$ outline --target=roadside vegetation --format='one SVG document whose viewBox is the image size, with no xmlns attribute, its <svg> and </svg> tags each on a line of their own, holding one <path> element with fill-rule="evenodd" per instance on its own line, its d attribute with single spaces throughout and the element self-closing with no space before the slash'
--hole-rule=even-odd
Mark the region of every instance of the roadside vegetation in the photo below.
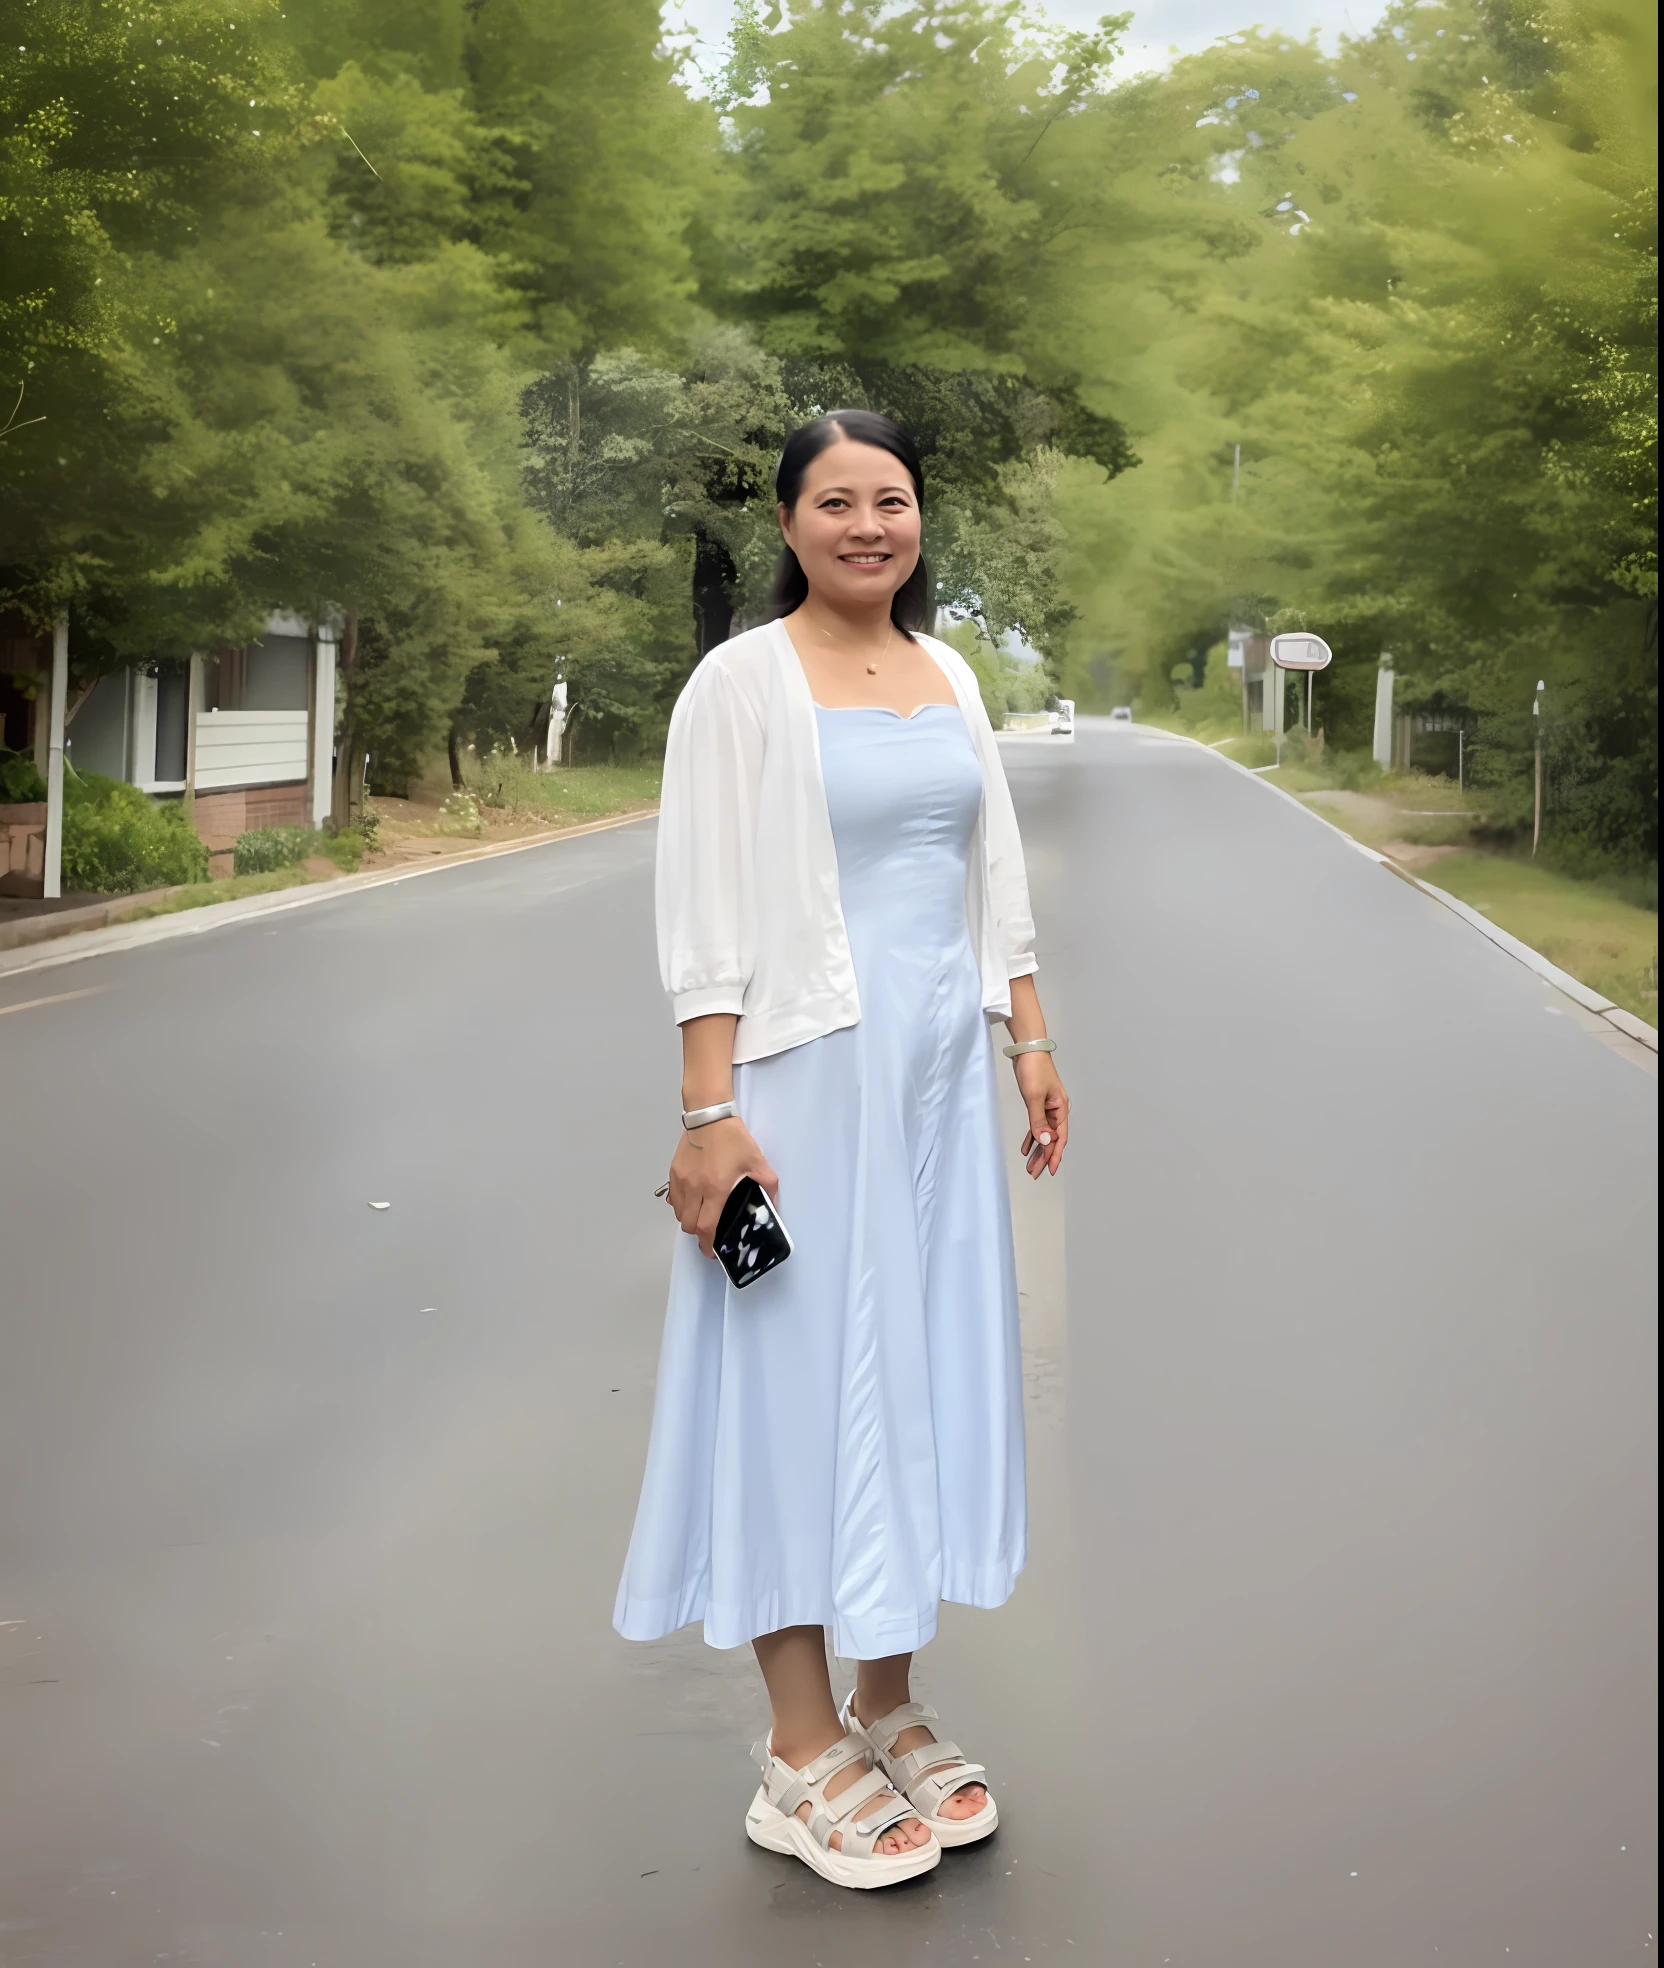
<svg viewBox="0 0 1664 1968">
<path fill-rule="evenodd" d="M 661 745 L 673 698 L 701 653 L 761 613 L 776 545 L 770 472 L 787 428 L 840 402 L 889 410 L 919 437 L 928 479 L 926 549 L 942 609 L 968 635 L 990 709 L 1042 690 L 1232 739 L 1239 709 L 1223 653 L 1229 627 L 1319 629 L 1337 652 L 1317 694 L 1333 774 L 1368 748 L 1377 662 L 1393 652 L 1401 711 L 1462 720 L 1493 847 L 1517 846 L 1530 815 L 1534 739 L 1544 741 L 1547 859 L 1600 880 L 1640 878 L 1657 863 L 1655 9 L 1638 0 L 1391 0 L 1377 26 L 1324 47 L 1268 28 L 1232 35 L 1151 75 L 1116 78 L 1128 16 L 1069 31 L 1005 0 L 738 1 L 726 48 L 701 56 L 656 0 L 398 8 L 363 0 L 255 0 L 234 19 L 217 0 L 0 0 L 12 26 L 0 95 L 0 612 L 37 635 L 67 609 L 74 698 L 101 672 L 247 643 L 274 609 L 330 608 L 342 621 L 336 824 L 357 823 L 362 761 L 372 788 L 412 785 L 446 757 L 458 830 L 510 813 L 578 818 L 606 793 L 518 776 L 548 745 L 552 691 L 566 685 L 561 763 L 634 769 Z M 884 186 L 882 224 L 850 222 L 856 182 Z M 1046 669 L 1017 676 L 995 652 L 1018 635 Z"/>
<path fill-rule="evenodd" d="M 125 920 L 137 921 L 307 885 L 312 878 L 298 864 L 260 873 L 200 881 L 135 909 Z"/>
<path fill-rule="evenodd" d="M 465 767 L 465 785 L 486 812 L 516 821 L 533 820 L 543 826 L 561 827 L 647 808 L 659 798 L 662 768 L 656 760 L 617 765 L 604 763 L 536 770 L 524 757 L 499 749 L 482 758 L 471 755 Z"/>
<path fill-rule="evenodd" d="M 1656 1028 L 1658 1024 L 1658 922 L 1656 910 L 1639 907 L 1607 882 L 1576 880 L 1518 858 L 1460 851 L 1440 860 L 1425 878 L 1474 908 L 1582 982 Z"/>
<path fill-rule="evenodd" d="M 65 772 L 62 875 L 65 891 L 105 894 L 132 893 L 148 889 L 207 880 L 210 854 L 198 837 L 182 802 L 156 802 L 133 786 L 91 774 Z"/>
</svg>

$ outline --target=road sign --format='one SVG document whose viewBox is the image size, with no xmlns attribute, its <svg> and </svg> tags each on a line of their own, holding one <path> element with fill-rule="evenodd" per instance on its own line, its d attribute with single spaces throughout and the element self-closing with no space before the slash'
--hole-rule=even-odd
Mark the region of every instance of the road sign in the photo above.
<svg viewBox="0 0 1664 1968">
<path fill-rule="evenodd" d="M 1285 670 L 1313 672 L 1326 668 L 1333 660 L 1333 652 L 1322 638 L 1306 631 L 1277 635 L 1271 642 L 1272 663 Z"/>
</svg>

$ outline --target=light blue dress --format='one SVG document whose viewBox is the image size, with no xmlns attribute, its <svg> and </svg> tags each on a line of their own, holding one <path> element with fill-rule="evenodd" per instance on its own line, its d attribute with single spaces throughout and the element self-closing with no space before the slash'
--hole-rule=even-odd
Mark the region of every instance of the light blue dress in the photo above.
<svg viewBox="0 0 1664 1968">
<path fill-rule="evenodd" d="M 1021 1357 L 1008 1191 L 998 1135 L 993 1053 L 965 911 L 966 868 L 982 795 L 981 767 L 957 705 L 926 705 L 909 719 L 879 709 L 817 709 L 822 766 L 862 1016 L 858 1024 L 736 1070 L 736 1102 L 779 1177 L 779 1208 L 796 1246 L 786 1264 L 742 1293 L 678 1230 L 646 1474 L 614 1619 L 625 1638 L 656 1639 L 698 1618 L 711 1645 L 728 1648 L 791 1624 L 828 1626 L 839 1656 L 865 1660 L 917 1649 L 934 1635 L 941 1599 L 991 1608 L 1008 1597 L 1026 1556 Z"/>
</svg>

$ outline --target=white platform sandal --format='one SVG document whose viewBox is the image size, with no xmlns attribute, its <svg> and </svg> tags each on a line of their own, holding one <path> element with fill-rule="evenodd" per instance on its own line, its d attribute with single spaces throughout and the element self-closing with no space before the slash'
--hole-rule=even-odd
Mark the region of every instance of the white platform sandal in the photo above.
<svg viewBox="0 0 1664 1968">
<path fill-rule="evenodd" d="M 897 1883 L 929 1871 L 941 1861 L 941 1846 L 935 1839 L 897 1855 L 876 1852 L 876 1841 L 900 1823 L 918 1815 L 913 1805 L 891 1791 L 888 1781 L 873 1770 L 874 1752 L 869 1742 L 848 1734 L 799 1771 L 773 1755 L 768 1739 L 754 1745 L 752 1753 L 763 1772 L 763 1782 L 746 1814 L 746 1836 L 763 1848 L 799 1858 L 829 1882 L 842 1887 L 869 1889 Z M 830 1800 L 824 1792 L 827 1781 L 857 1762 L 867 1772 Z M 812 1806 L 807 1822 L 795 1814 L 806 1800 Z M 841 1850 L 830 1847 L 833 1834 L 841 1836 Z"/>
<path fill-rule="evenodd" d="M 985 1839 L 998 1827 L 998 1811 L 991 1792 L 981 1810 L 969 1818 L 952 1819 L 939 1816 L 942 1803 L 969 1783 L 985 1783 L 986 1767 L 966 1760 L 956 1743 L 941 1738 L 903 1755 L 894 1754 L 894 1746 L 902 1732 L 919 1726 L 933 1729 L 940 1719 L 935 1708 L 916 1702 L 905 1703 L 867 1727 L 853 1714 L 853 1692 L 844 1704 L 840 1718 L 853 1737 L 871 1747 L 878 1766 L 893 1788 L 907 1798 L 915 1813 L 944 1848 L 967 1845 Z"/>
</svg>

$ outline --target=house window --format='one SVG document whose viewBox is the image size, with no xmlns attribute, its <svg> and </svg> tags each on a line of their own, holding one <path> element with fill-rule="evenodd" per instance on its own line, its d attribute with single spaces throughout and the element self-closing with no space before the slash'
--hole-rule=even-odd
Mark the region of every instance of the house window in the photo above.
<svg viewBox="0 0 1664 1968">
<path fill-rule="evenodd" d="M 160 670 L 156 680 L 156 733 L 154 781 L 160 784 L 177 784 L 185 780 L 187 768 L 188 673 L 182 668 Z"/>
<path fill-rule="evenodd" d="M 306 637 L 272 634 L 242 653 L 239 708 L 254 711 L 307 710 L 311 647 Z"/>
</svg>

